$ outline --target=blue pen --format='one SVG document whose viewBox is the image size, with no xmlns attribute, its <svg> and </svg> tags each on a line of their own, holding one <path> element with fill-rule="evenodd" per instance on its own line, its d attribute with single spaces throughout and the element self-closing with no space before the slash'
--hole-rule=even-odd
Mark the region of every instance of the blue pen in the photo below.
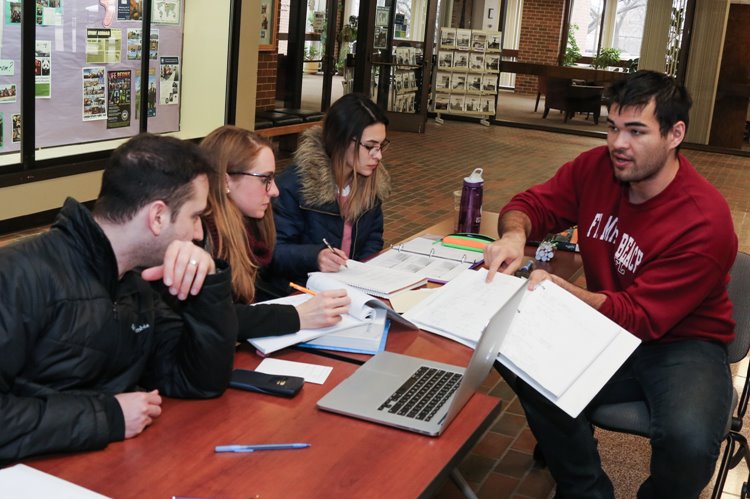
<svg viewBox="0 0 750 499">
<path fill-rule="evenodd" d="M 285 444 L 269 444 L 247 445 L 223 445 L 215 447 L 215 452 L 218 453 L 232 452 L 237 453 L 245 453 L 266 450 L 280 450 L 301 449 L 309 447 L 312 444 L 306 443 L 289 443 Z"/>
<path fill-rule="evenodd" d="M 520 268 L 520 271 L 523 272 L 530 272 L 532 269 L 534 264 L 533 260 L 529 260 L 524 266 Z"/>
</svg>

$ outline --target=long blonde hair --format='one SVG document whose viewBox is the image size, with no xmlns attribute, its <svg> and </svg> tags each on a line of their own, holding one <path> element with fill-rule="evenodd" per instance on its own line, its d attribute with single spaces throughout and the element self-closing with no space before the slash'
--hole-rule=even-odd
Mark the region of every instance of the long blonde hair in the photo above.
<svg viewBox="0 0 750 499">
<path fill-rule="evenodd" d="M 272 211 L 270 204 L 262 219 L 246 218 L 227 194 L 226 177 L 227 172 L 242 171 L 253 161 L 265 147 L 272 149 L 272 145 L 268 140 L 249 131 L 235 126 L 225 125 L 214 130 L 202 140 L 200 146 L 211 159 L 216 172 L 209 187 L 207 214 L 213 219 L 218 236 L 215 241 L 210 234 L 214 255 L 227 261 L 232 269 L 232 289 L 236 300 L 250 304 L 255 296 L 255 281 L 258 271 L 258 266 L 250 255 L 246 224 L 250 224 L 259 238 L 272 250 L 275 243 L 276 234 Z"/>
</svg>

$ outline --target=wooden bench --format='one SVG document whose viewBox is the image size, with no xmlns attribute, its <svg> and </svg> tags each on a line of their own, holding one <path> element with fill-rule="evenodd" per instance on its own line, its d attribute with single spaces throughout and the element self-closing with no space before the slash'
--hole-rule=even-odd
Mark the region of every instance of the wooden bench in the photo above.
<svg viewBox="0 0 750 499">
<path fill-rule="evenodd" d="M 255 132 L 259 135 L 268 138 L 290 136 L 280 140 L 279 145 L 280 149 L 289 151 L 295 149 L 297 144 L 297 135 L 307 129 L 320 124 L 325 114 L 318 111 L 298 109 L 280 108 L 272 111 L 260 111 L 256 113 L 255 128 Z"/>
</svg>

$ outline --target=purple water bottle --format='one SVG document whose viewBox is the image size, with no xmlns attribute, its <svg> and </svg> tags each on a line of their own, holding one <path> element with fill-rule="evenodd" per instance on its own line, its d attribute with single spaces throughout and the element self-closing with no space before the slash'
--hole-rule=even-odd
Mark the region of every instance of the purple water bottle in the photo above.
<svg viewBox="0 0 750 499">
<path fill-rule="evenodd" d="M 482 168 L 476 168 L 469 176 L 464 178 L 459 214 L 458 227 L 457 231 L 461 233 L 478 233 L 480 228 L 483 191 L 483 187 Z"/>
</svg>

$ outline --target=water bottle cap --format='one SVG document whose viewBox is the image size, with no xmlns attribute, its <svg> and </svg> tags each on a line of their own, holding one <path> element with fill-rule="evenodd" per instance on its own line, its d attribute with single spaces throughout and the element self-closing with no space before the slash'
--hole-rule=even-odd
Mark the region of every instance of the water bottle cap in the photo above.
<svg viewBox="0 0 750 499">
<path fill-rule="evenodd" d="M 483 182 L 482 173 L 483 175 L 483 169 L 481 168 L 477 168 L 473 170 L 473 171 L 470 175 L 470 176 L 464 178 L 464 181 L 467 182 L 472 183 L 476 183 Z"/>
</svg>

